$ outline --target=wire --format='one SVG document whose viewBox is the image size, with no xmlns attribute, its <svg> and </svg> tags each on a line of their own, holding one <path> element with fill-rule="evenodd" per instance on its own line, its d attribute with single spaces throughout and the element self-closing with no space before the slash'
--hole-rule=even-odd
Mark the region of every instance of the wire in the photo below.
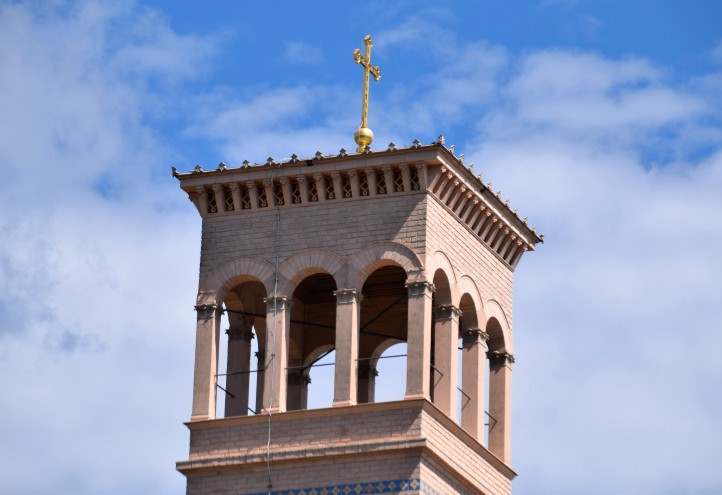
<svg viewBox="0 0 722 495">
<path fill-rule="evenodd" d="M 269 403 L 267 410 L 268 414 L 267 445 L 266 462 L 268 482 L 267 487 L 267 494 L 271 495 L 271 490 L 273 486 L 273 481 L 271 467 L 271 450 L 270 452 L 272 429 L 272 407 L 276 370 L 277 366 L 275 356 L 277 332 L 277 307 L 278 301 L 277 296 L 279 259 L 278 246 L 280 227 L 280 209 L 276 204 L 276 208 L 273 250 L 275 255 L 273 301 L 273 307 L 274 319 L 273 324 L 272 351 L 269 364 L 273 365 L 272 379 L 270 384 Z M 271 181 L 271 198 L 267 198 L 268 202 L 274 201 L 273 194 L 274 183 Z M 271 172 L 271 180 L 272 181 L 273 176 Z"/>
</svg>

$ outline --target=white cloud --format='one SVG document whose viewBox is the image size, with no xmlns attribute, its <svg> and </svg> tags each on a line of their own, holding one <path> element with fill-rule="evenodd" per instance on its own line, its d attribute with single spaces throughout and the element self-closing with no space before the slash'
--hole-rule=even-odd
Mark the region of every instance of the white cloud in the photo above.
<svg viewBox="0 0 722 495">
<path fill-rule="evenodd" d="M 285 60 L 290 63 L 302 65 L 321 65 L 324 61 L 324 56 L 321 48 L 308 42 L 296 40 L 297 41 L 290 41 L 285 44 L 283 56 Z"/>
<path fill-rule="evenodd" d="M 194 270 L 179 276 L 178 266 L 197 266 L 197 222 L 170 178 L 159 184 L 151 179 L 153 169 L 173 157 L 146 122 L 159 100 L 149 87 L 157 85 L 172 99 L 175 85 L 190 77 L 215 53 L 214 39 L 175 34 L 157 14 L 123 4 L 110 6 L 88 3 L 37 7 L 9 3 L 0 7 L 0 101 L 4 123 L 0 137 L 0 164 L 4 178 L 0 188 L 3 204 L 0 214 L 0 374 L 6 378 L 0 404 L 3 418 L 0 434 L 7 452 L 0 470 L 0 493 L 46 493 L 52 490 L 77 493 L 180 492 L 184 482 L 172 469 L 172 460 L 185 455 L 186 443 L 182 423 L 187 417 L 192 364 L 186 357 L 192 355 Z M 152 436 L 156 440 L 150 444 L 141 440 Z"/>
</svg>

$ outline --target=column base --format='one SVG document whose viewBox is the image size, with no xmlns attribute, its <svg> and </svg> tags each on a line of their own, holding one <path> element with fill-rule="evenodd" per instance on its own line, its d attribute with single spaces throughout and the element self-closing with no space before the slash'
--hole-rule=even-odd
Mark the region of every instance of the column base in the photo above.
<svg viewBox="0 0 722 495">
<path fill-rule="evenodd" d="M 332 403 L 332 407 L 342 407 L 355 406 L 357 403 L 354 401 L 349 400 L 345 400 L 343 401 L 335 401 Z"/>
</svg>

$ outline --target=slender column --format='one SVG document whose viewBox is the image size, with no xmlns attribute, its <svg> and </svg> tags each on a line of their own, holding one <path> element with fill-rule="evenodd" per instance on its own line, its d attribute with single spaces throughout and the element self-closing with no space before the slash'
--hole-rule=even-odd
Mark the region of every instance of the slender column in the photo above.
<svg viewBox="0 0 722 495">
<path fill-rule="evenodd" d="M 265 353 L 262 349 L 255 353 L 256 361 L 256 369 L 258 370 L 256 374 L 256 388 L 255 407 L 254 409 L 257 414 L 262 412 L 263 408 L 263 402 L 264 380 Z M 260 341 L 259 343 L 259 350 L 260 348 Z"/>
<path fill-rule="evenodd" d="M 233 203 L 233 207 L 234 211 L 241 211 L 242 207 L 241 197 L 239 184 L 235 183 L 231 183 L 229 187 L 231 191 Z"/>
<path fill-rule="evenodd" d="M 273 187 L 273 179 L 264 179 L 263 182 L 266 197 L 266 201 L 269 208 L 272 208 L 275 204 L 275 197 Z"/>
<path fill-rule="evenodd" d="M 482 240 L 485 240 L 489 232 L 489 230 L 493 228 L 498 222 L 498 218 L 494 217 L 492 217 L 488 220 L 487 220 L 485 225 L 482 231 L 481 231 L 479 235 Z"/>
<path fill-rule="evenodd" d="M 430 399 L 430 370 L 431 340 L 432 296 L 434 288 L 433 284 L 426 282 L 413 282 L 407 284 L 408 296 L 407 369 L 406 399 L 423 398 Z"/>
<path fill-rule="evenodd" d="M 254 210 L 258 208 L 258 189 L 256 189 L 256 183 L 250 180 L 246 184 L 246 188 L 248 191 L 248 199 L 251 204 L 251 209 Z"/>
<path fill-rule="evenodd" d="M 373 403 L 375 399 L 375 379 L 378 375 L 375 362 L 373 362 L 369 358 L 358 362 L 358 392 L 357 403 Z"/>
<path fill-rule="evenodd" d="M 356 170 L 349 170 L 348 175 L 350 184 L 353 198 L 357 198 L 360 197 L 360 189 L 359 178 Z"/>
<path fill-rule="evenodd" d="M 289 364 L 294 366 L 288 370 L 287 379 L 288 383 L 287 388 L 287 410 L 297 410 L 305 408 L 304 399 L 305 394 L 304 390 L 307 386 L 304 370 L 300 367 L 301 363 L 294 360 L 289 360 Z"/>
<path fill-rule="evenodd" d="M 511 387 L 512 365 L 515 358 L 509 353 L 502 351 L 491 351 L 489 355 L 490 369 L 489 413 L 491 417 L 489 429 L 489 450 L 506 463 L 510 463 L 511 431 Z"/>
<path fill-rule="evenodd" d="M 467 190 L 464 185 L 460 185 L 458 189 L 457 194 L 452 196 L 449 201 L 448 205 L 452 211 L 452 212 L 456 213 L 459 206 L 464 199 Z"/>
<path fill-rule="evenodd" d="M 524 252 L 526 252 L 528 249 L 526 245 L 522 245 L 517 251 L 511 259 L 510 257 L 510 265 L 514 268 L 516 267 Z"/>
<path fill-rule="evenodd" d="M 499 235 L 498 235 L 494 244 L 491 249 L 498 250 L 502 243 L 507 237 L 510 233 L 510 230 L 506 228 L 503 228 Z"/>
<path fill-rule="evenodd" d="M 480 200 L 476 197 L 472 200 L 474 205 L 470 206 L 468 214 L 466 216 L 466 222 L 469 227 L 473 229 L 477 218 L 478 218 L 482 211 L 482 208 L 478 207 Z"/>
<path fill-rule="evenodd" d="M 462 376 L 461 415 L 461 427 L 481 443 L 483 441 L 485 420 L 484 407 L 484 382 L 488 334 L 477 328 L 470 328 L 464 331 L 463 340 Z"/>
<path fill-rule="evenodd" d="M 452 419 L 456 417 L 457 389 L 457 351 L 459 332 L 459 318 L 462 312 L 454 306 L 449 305 L 436 308 L 434 316 L 434 369 L 432 369 L 433 399 L 435 405 Z"/>
<path fill-rule="evenodd" d="M 399 167 L 401 173 L 404 192 L 408 192 L 411 191 L 411 181 L 409 165 L 407 163 L 403 163 L 399 165 Z"/>
<path fill-rule="evenodd" d="M 498 251 L 502 258 L 506 258 L 507 252 L 513 245 L 513 244 L 517 237 L 513 234 L 506 236 L 504 244 L 500 247 L 499 251 Z"/>
<path fill-rule="evenodd" d="M 391 166 L 383 166 L 382 169 L 384 177 L 384 181 L 386 190 L 386 194 L 394 194 L 393 174 Z"/>
<path fill-rule="evenodd" d="M 315 180 L 318 202 L 322 202 L 326 201 L 326 184 L 325 177 L 320 173 L 318 174 L 314 174 L 314 180 Z"/>
<path fill-rule="evenodd" d="M 420 191 L 424 191 L 428 186 L 428 170 L 425 162 L 417 162 L 415 166 L 419 182 L 419 187 Z"/>
<path fill-rule="evenodd" d="M 217 213 L 221 213 L 225 211 L 225 200 L 222 187 L 220 184 L 215 184 L 211 187 L 213 188 L 214 196 L 216 201 Z"/>
<path fill-rule="evenodd" d="M 441 166 L 438 172 L 434 176 L 430 184 L 429 185 L 429 189 L 437 194 L 441 193 L 441 189 L 449 179 L 446 167 Z M 428 171 L 427 173 L 427 180 L 428 178 Z"/>
<path fill-rule="evenodd" d="M 464 207 L 471 196 L 471 193 L 465 188 L 463 188 L 461 193 L 459 194 L 459 198 L 455 205 L 453 209 L 454 213 L 461 218 L 461 214 L 463 211 Z"/>
<path fill-rule="evenodd" d="M 197 186 L 195 189 L 196 199 L 196 203 L 200 213 L 203 218 L 209 214 L 208 208 L 208 204 L 206 192 L 205 188 L 202 186 Z"/>
<path fill-rule="evenodd" d="M 290 326 L 290 302 L 288 298 L 283 296 L 263 298 L 266 305 L 266 335 L 265 370 L 263 400 L 264 410 L 274 412 L 282 412 L 286 411 L 288 352 L 288 345 Z"/>
<path fill-rule="evenodd" d="M 442 198 L 441 198 L 443 203 L 449 205 L 449 202 L 453 196 L 457 189 L 460 183 L 460 181 L 456 179 L 454 179 L 448 187 Z"/>
<path fill-rule="evenodd" d="M 228 337 L 226 377 L 225 386 L 227 392 L 225 400 L 225 417 L 248 415 L 248 399 L 251 362 L 250 364 L 253 319 L 235 314 L 229 314 L 229 320 L 230 326 L 226 333 Z"/>
<path fill-rule="evenodd" d="M 435 192 L 439 198 L 441 198 L 449 182 L 453 176 L 453 174 L 447 171 L 437 178 L 435 182 Z"/>
<path fill-rule="evenodd" d="M 355 289 L 340 289 L 334 292 L 337 299 L 336 314 L 335 354 L 336 357 L 333 406 L 355 405 L 357 401 L 357 388 L 358 384 L 357 369 L 360 310 L 360 293 Z"/>
<path fill-rule="evenodd" d="M 216 379 L 218 360 L 218 350 L 220 314 L 219 308 L 214 304 L 196 305 L 197 317 L 193 401 L 191 420 L 213 419 L 216 415 Z"/>
<path fill-rule="evenodd" d="M 299 187 L 299 191 L 302 205 L 309 202 L 308 184 L 305 176 L 300 175 L 296 177 L 297 182 Z"/>
<path fill-rule="evenodd" d="M 368 187 L 369 189 L 369 196 L 377 196 L 377 177 L 375 169 L 367 169 L 364 171 L 366 174 Z"/>
<path fill-rule="evenodd" d="M 281 184 L 284 201 L 284 205 L 288 206 L 292 204 L 291 197 L 291 191 L 290 182 L 289 178 L 284 176 L 279 178 Z"/>
<path fill-rule="evenodd" d="M 343 190 L 341 177 L 339 171 L 331 172 L 332 181 L 333 185 L 335 199 L 339 200 L 343 200 Z"/>
</svg>

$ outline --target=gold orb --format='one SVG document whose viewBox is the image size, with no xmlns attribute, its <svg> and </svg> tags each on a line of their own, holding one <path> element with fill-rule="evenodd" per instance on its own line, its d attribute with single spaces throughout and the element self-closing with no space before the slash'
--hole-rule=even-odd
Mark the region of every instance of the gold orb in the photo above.
<svg viewBox="0 0 722 495">
<path fill-rule="evenodd" d="M 354 139 L 358 146 L 358 151 L 363 152 L 368 145 L 370 145 L 373 140 L 374 136 L 372 130 L 366 127 L 359 127 L 354 134 Z"/>
</svg>

